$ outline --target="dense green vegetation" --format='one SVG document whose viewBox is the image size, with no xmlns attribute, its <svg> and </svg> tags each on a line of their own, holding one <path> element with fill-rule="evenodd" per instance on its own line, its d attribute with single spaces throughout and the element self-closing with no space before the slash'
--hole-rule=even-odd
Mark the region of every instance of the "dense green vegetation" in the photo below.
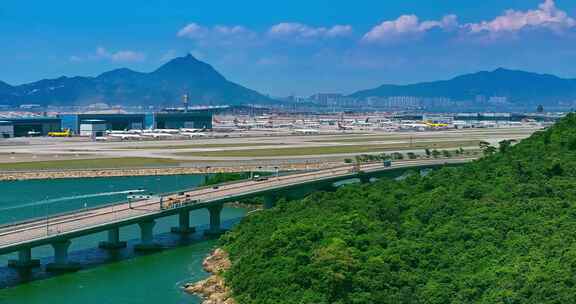
<svg viewBox="0 0 576 304">
<path fill-rule="evenodd" d="M 251 178 L 251 176 L 268 176 L 273 175 L 269 172 L 225 172 L 223 173 L 219 173 L 211 174 L 208 176 L 203 184 L 205 186 L 215 185 L 220 184 L 243 180 L 247 180 Z"/>
<path fill-rule="evenodd" d="M 247 218 L 222 240 L 234 263 L 226 277 L 239 303 L 519 303 L 576 303 L 576 115 L 569 115 L 554 127 L 537 133 L 517 145 L 503 142 L 500 147 L 488 148 L 484 159 L 456 168 L 444 168 L 423 177 L 416 173 L 400 181 L 383 180 L 371 185 L 346 186 L 333 193 L 317 193 L 301 201 L 281 202 L 277 208 L 257 213 Z"/>
<path fill-rule="evenodd" d="M 246 180 L 250 178 L 251 174 L 250 172 L 240 172 L 236 173 L 233 172 L 229 173 L 220 173 L 212 174 L 208 176 L 202 186 L 212 186 L 232 182 L 237 181 Z M 263 205 L 264 201 L 263 197 L 258 197 L 260 196 L 241 200 L 238 203 L 248 206 L 252 206 L 255 207 Z M 269 172 L 254 172 L 253 175 L 265 176 L 269 176 L 272 174 Z"/>
<path fill-rule="evenodd" d="M 208 176 L 203 184 L 205 186 L 215 185 L 230 182 L 248 179 L 250 178 L 250 173 L 246 172 L 243 172 L 239 173 L 219 173 L 208 175 Z"/>
</svg>

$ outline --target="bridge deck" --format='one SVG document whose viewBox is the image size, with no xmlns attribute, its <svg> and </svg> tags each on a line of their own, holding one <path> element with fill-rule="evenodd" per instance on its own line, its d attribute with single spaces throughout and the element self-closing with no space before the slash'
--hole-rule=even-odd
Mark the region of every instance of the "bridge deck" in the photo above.
<svg viewBox="0 0 576 304">
<path fill-rule="evenodd" d="M 70 238 L 105 230 L 111 227 L 127 225 L 150 218 L 162 217 L 173 214 L 180 209 L 200 209 L 219 202 L 249 195 L 254 195 L 313 182 L 353 177 L 357 174 L 351 171 L 352 166 L 344 166 L 336 168 L 269 178 L 264 181 L 245 181 L 221 185 L 217 189 L 210 187 L 186 191 L 182 194 L 174 194 L 162 197 L 162 204 L 159 198 L 132 202 L 130 207 L 129 203 L 123 203 L 78 211 L 46 218 L 36 219 L 21 223 L 0 227 L 0 254 L 12 252 L 26 246 L 37 246 L 59 238 Z M 461 163 L 469 160 L 463 159 L 461 160 L 434 160 L 395 162 L 392 167 L 385 168 L 382 164 L 371 164 L 362 166 L 361 170 L 368 173 L 372 172 L 411 167 L 416 167 L 437 165 L 445 163 Z"/>
</svg>

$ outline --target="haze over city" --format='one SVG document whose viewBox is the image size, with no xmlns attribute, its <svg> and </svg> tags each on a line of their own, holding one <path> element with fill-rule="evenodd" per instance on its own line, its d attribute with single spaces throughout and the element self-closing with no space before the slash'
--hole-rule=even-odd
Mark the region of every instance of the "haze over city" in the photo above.
<svg viewBox="0 0 576 304">
<path fill-rule="evenodd" d="M 0 52 L 0 79 L 13 85 L 62 76 L 94 76 L 111 69 L 122 67 L 148 72 L 171 59 L 191 53 L 199 59 L 210 63 L 229 79 L 272 96 L 309 95 L 319 92 L 349 93 L 387 83 L 399 84 L 446 79 L 462 74 L 495 69 L 500 67 L 552 74 L 567 78 L 576 77 L 571 68 L 565 63 L 574 59 L 573 44 L 576 26 L 576 4 L 566 0 L 487 0 L 478 8 L 462 1 L 450 0 L 436 2 L 413 0 L 390 3 L 381 1 L 293 1 L 272 4 L 268 1 L 226 2 L 171 1 L 167 3 L 132 1 L 104 1 L 88 4 L 71 1 L 39 2 L 32 5 L 19 1 L 5 1 L 0 9 L 0 37 L 3 46 Z"/>
</svg>

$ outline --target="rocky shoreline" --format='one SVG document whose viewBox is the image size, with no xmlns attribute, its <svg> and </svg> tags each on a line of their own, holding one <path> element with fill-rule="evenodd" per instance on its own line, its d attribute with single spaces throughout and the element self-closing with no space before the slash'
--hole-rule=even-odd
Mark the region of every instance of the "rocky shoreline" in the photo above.
<svg viewBox="0 0 576 304">
<path fill-rule="evenodd" d="M 210 277 L 204 280 L 194 283 L 185 284 L 183 287 L 186 292 L 200 296 L 203 300 L 202 304 L 234 304 L 238 303 L 231 297 L 231 291 L 226 285 L 222 274 L 231 267 L 231 262 L 228 253 L 221 248 L 217 248 L 204 260 L 202 265 L 205 271 L 211 273 Z"/>
<path fill-rule="evenodd" d="M 219 173 L 245 172 L 262 170 L 262 168 L 248 166 L 230 167 L 179 167 L 157 168 L 96 169 L 60 170 L 45 170 L 23 171 L 0 171 L 0 181 L 36 180 L 42 179 L 88 178 L 111 177 L 141 176 L 170 175 L 202 174 Z M 331 163 L 322 163 L 320 164 L 310 164 L 306 165 L 300 164 L 285 165 L 279 166 L 279 171 L 293 171 L 326 168 L 335 164 Z"/>
</svg>

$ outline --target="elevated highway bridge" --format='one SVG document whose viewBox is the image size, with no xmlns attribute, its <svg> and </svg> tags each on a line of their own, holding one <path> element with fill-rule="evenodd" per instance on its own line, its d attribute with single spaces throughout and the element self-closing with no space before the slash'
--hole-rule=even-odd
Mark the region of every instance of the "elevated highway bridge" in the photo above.
<svg viewBox="0 0 576 304">
<path fill-rule="evenodd" d="M 209 210 L 210 218 L 210 228 L 205 233 L 215 235 L 221 234 L 220 215 L 225 203 L 257 196 L 264 196 L 266 208 L 271 208 L 278 197 L 301 197 L 312 192 L 331 188 L 335 183 L 359 178 L 364 182 L 396 171 L 400 174 L 409 168 L 428 168 L 452 164 L 461 164 L 473 159 L 454 159 L 450 160 L 432 160 L 398 161 L 387 167 L 382 163 L 364 165 L 360 167 L 349 165 L 322 170 L 271 177 L 265 180 L 247 180 L 215 186 L 206 187 L 175 193 L 74 211 L 48 217 L 32 219 L 0 226 L 0 255 L 18 252 L 18 258 L 10 262 L 10 266 L 18 268 L 30 268 L 40 266 L 39 261 L 32 259 L 31 248 L 49 244 L 54 248 L 54 262 L 46 266 L 48 271 L 76 270 L 81 266 L 70 263 L 68 259 L 68 250 L 72 239 L 83 236 L 108 230 L 108 239 L 100 244 L 100 248 L 113 249 L 124 248 L 127 244 L 119 239 L 119 228 L 138 223 L 141 232 L 140 243 L 135 246 L 135 250 L 149 251 L 162 249 L 154 241 L 153 229 L 156 219 L 174 215 L 179 215 L 179 226 L 173 228 L 172 232 L 185 234 L 194 232 L 194 227 L 190 226 L 189 211 L 205 208 Z"/>
</svg>

